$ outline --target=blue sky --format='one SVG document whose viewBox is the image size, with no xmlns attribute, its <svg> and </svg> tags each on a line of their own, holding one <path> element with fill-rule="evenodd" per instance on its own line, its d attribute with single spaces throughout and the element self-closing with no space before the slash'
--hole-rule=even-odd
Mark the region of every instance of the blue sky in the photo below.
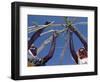
<svg viewBox="0 0 100 82">
<path fill-rule="evenodd" d="M 43 25 L 46 21 L 56 21 L 53 23 L 57 24 L 59 23 L 61 24 L 65 24 L 64 17 L 62 16 L 54 16 L 38 15 L 28 15 L 28 27 L 33 25 L 33 21 L 34 22 L 39 25 Z M 63 33 L 57 38 L 56 43 L 56 47 L 54 55 L 52 59 L 48 61 L 46 65 L 59 65 L 60 56 L 62 51 L 63 46 L 64 48 L 65 42 L 64 38 L 66 37 L 65 33 Z M 72 58 L 71 55 L 69 48 L 68 49 L 67 47 L 66 52 L 64 56 L 64 58 L 62 64 L 63 65 L 70 65 L 75 64 L 75 63 Z M 75 25 L 76 27 L 85 37 L 87 39 L 88 34 L 87 31 L 88 33 L 87 28 L 87 24 L 80 24 Z M 76 20 L 72 21 L 73 23 L 73 24 L 81 22 L 88 22 L 88 18 L 86 17 L 75 17 L 67 16 L 69 20 L 72 20 L 74 18 L 76 18 Z M 50 32 L 49 34 L 47 34 L 43 36 L 38 38 L 35 42 L 36 43 L 34 43 L 37 48 L 41 45 L 44 40 L 48 38 L 51 34 Z M 76 51 L 80 48 L 83 47 L 83 46 L 80 41 L 77 37 L 77 36 L 73 34 L 73 37 L 75 49 Z M 44 50 L 40 52 L 38 56 L 41 57 L 43 57 L 48 54 L 50 48 L 50 44 L 49 44 L 43 49 Z M 55 29 L 60 30 L 64 28 L 60 26 L 56 26 L 58 27 L 52 28 L 53 27 L 45 29 L 44 32 L 51 29 Z M 28 33 L 28 38 L 32 36 L 31 35 L 35 32 L 31 33 Z"/>
</svg>

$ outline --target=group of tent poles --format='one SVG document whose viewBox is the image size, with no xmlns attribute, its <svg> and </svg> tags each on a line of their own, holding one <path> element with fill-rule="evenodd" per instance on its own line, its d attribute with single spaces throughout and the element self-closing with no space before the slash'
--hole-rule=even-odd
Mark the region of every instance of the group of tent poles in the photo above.
<svg viewBox="0 0 100 82">
<path fill-rule="evenodd" d="M 53 20 L 50 24 L 46 25 L 35 25 L 28 27 L 28 33 L 35 32 L 40 29 L 49 27 L 50 26 L 56 27 L 57 26 L 63 26 L 64 27 L 68 24 L 54 24 L 54 22 Z M 87 24 L 87 22 L 78 22 L 80 23 L 72 24 L 74 26 L 80 24 Z"/>
<path fill-rule="evenodd" d="M 50 24 L 46 25 L 36 25 L 28 27 L 28 33 L 35 32 L 39 30 L 39 29 L 46 28 L 51 26 L 56 27 L 57 26 L 61 26 L 66 27 L 64 29 L 60 30 L 50 30 L 46 32 L 42 33 L 41 33 L 40 37 L 41 36 L 48 33 L 56 31 L 58 34 L 58 35 L 66 31 L 66 33 L 68 29 L 67 24 L 53 24 L 54 22 L 53 20 Z M 52 40 L 52 36 L 51 36 L 43 42 L 40 46 L 37 51 L 37 55 L 38 54 L 44 49 L 47 44 L 49 44 Z M 65 48 L 66 48 L 68 44 L 68 40 L 66 38 L 67 42 L 64 44 L 67 45 L 63 47 L 63 50 L 61 54 L 61 58 L 59 63 L 63 63 L 62 62 L 65 52 Z M 81 22 L 79 23 L 78 23 L 75 25 L 79 24 L 88 24 L 85 22 Z M 72 27 L 77 31 L 78 31 L 78 33 L 82 34 L 75 28 L 76 27 Z M 76 24 L 72 24 L 74 25 Z M 82 37 L 83 37 L 83 36 L 82 35 Z"/>
</svg>

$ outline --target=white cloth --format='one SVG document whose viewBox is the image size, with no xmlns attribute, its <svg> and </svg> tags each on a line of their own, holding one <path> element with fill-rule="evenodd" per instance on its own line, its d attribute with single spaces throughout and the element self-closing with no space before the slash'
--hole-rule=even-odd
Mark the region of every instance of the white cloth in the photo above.
<svg viewBox="0 0 100 82">
<path fill-rule="evenodd" d="M 88 60 L 88 58 L 84 58 L 82 59 L 78 58 L 78 63 L 81 64 L 87 64 Z"/>
</svg>

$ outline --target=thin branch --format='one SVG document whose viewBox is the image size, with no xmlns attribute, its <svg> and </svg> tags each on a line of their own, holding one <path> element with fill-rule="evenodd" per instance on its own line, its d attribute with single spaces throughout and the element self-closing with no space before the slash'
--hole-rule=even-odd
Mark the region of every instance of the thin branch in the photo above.
<svg viewBox="0 0 100 82">
<path fill-rule="evenodd" d="M 44 32 L 40 34 L 40 36 L 44 35 L 48 33 L 56 31 L 57 30 L 51 30 Z"/>
<path fill-rule="evenodd" d="M 48 25 L 41 25 L 41 27 L 35 28 L 30 28 L 28 29 L 28 33 L 35 32 L 40 29 L 49 27 L 50 26 L 55 26 L 53 27 L 60 26 L 65 26 L 65 24 L 52 24 Z"/>
<path fill-rule="evenodd" d="M 39 29 L 46 28 L 50 26 L 55 22 L 53 20 L 50 24 L 46 25 L 38 25 L 38 27 L 35 27 L 35 29 L 32 28 L 31 31 L 28 29 L 28 33 L 33 32 L 35 32 L 39 30 Z M 30 28 L 29 26 L 28 28 Z"/>
<path fill-rule="evenodd" d="M 52 36 L 49 37 L 49 38 L 44 41 L 38 49 L 37 51 L 37 55 L 44 49 L 46 45 L 50 43 L 52 40 Z"/>
<path fill-rule="evenodd" d="M 59 34 L 65 31 L 66 29 L 67 28 L 60 30 L 51 30 L 41 33 L 40 36 L 42 36 L 48 33 L 54 32 L 55 31 Z"/>
<path fill-rule="evenodd" d="M 87 22 L 79 22 L 74 24 L 72 25 L 87 25 Z"/>
<path fill-rule="evenodd" d="M 68 37 L 69 36 L 67 30 L 66 33 L 67 31 L 66 35 L 67 35 L 65 38 L 65 46 L 63 47 L 62 52 L 60 56 L 60 59 L 59 64 L 62 64 L 66 50 L 67 49 L 69 40 Z"/>
</svg>

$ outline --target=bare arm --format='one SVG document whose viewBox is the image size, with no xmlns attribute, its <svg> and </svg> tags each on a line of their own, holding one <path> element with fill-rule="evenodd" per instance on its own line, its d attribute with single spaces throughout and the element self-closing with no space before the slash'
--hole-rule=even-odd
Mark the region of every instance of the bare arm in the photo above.
<svg viewBox="0 0 100 82">
<path fill-rule="evenodd" d="M 75 51 L 73 41 L 72 34 L 73 33 L 69 32 L 70 33 L 69 42 L 70 47 L 70 51 L 74 60 L 75 60 L 76 64 L 78 64 L 78 57 Z"/>
<path fill-rule="evenodd" d="M 28 48 L 29 50 L 31 46 L 34 41 L 39 37 L 42 32 L 43 32 L 44 28 L 42 29 L 41 29 L 34 33 L 31 38 L 28 42 Z"/>
<path fill-rule="evenodd" d="M 43 62 L 44 64 L 48 62 L 53 56 L 55 49 L 56 42 L 56 38 L 54 34 L 53 35 L 53 39 L 51 45 L 50 51 L 49 51 L 48 55 L 47 55 L 43 58 Z"/>
<path fill-rule="evenodd" d="M 80 40 L 84 46 L 84 47 L 87 51 L 87 42 L 83 35 L 74 27 L 72 26 L 70 27 L 71 29 L 77 36 Z"/>
<path fill-rule="evenodd" d="M 40 29 L 32 35 L 31 39 L 28 41 L 28 48 L 29 50 L 31 46 L 34 41 L 38 38 L 45 28 L 42 28 Z M 51 22 L 47 22 L 46 20 L 45 25 L 47 25 Z"/>
</svg>

